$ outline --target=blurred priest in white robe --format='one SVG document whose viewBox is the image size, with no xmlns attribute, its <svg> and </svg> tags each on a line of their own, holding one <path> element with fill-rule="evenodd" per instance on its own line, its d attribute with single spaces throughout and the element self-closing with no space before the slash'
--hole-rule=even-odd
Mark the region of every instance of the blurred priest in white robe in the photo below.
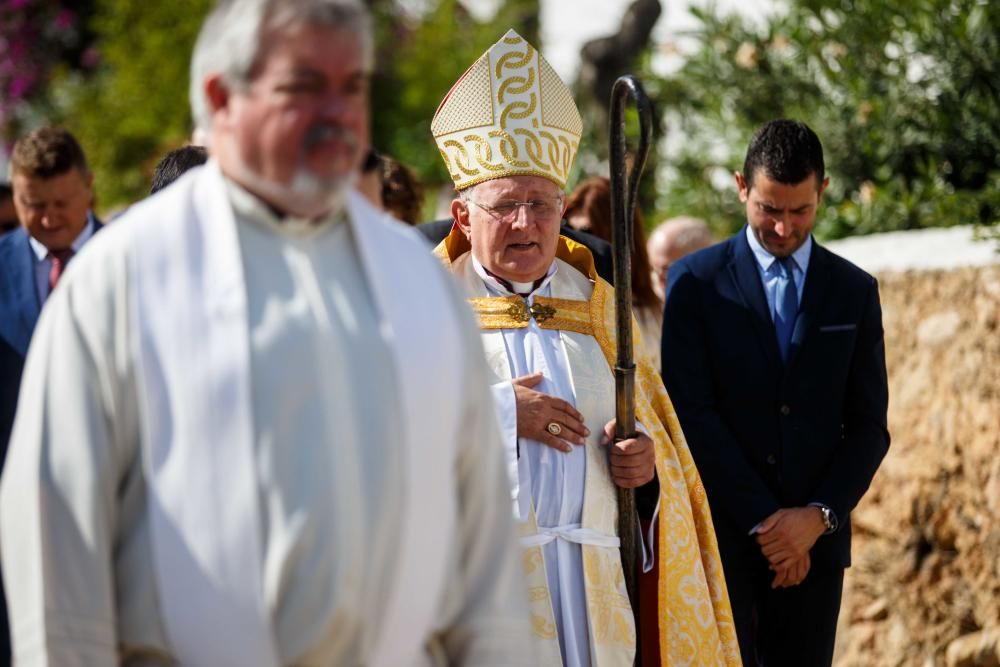
<svg viewBox="0 0 1000 667">
<path fill-rule="evenodd" d="M 459 291 L 416 233 L 372 209 L 350 186 L 368 142 L 368 82 L 373 55 L 370 18 L 359 0 L 223 0 L 204 23 L 192 61 L 192 105 L 197 123 L 210 136 L 211 161 L 130 210 L 75 260 L 44 308 L 29 355 L 0 498 L 0 535 L 17 665 L 198 665 L 256 667 L 287 665 L 532 665 L 525 600 L 497 425 L 476 328 Z"/>
</svg>

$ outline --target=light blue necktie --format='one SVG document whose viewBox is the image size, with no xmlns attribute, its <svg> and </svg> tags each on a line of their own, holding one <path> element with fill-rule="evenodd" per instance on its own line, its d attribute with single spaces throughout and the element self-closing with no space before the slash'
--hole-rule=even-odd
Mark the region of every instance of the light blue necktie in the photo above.
<svg viewBox="0 0 1000 667">
<path fill-rule="evenodd" d="M 775 304 L 775 315 L 774 322 L 780 354 L 783 361 L 787 361 L 789 348 L 793 330 L 798 311 L 798 296 L 794 278 L 793 269 L 796 265 L 794 260 L 791 256 L 776 260 L 780 268 L 780 273 L 776 283 Z"/>
</svg>

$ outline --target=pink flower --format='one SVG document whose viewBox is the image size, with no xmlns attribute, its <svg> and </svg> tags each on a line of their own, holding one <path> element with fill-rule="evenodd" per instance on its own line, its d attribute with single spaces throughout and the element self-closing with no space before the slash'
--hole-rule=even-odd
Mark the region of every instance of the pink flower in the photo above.
<svg viewBox="0 0 1000 667">
<path fill-rule="evenodd" d="M 21 59 L 27 52 L 27 43 L 20 39 L 16 39 L 8 43 L 8 57 L 12 60 L 16 61 Z"/>
<path fill-rule="evenodd" d="M 84 50 L 80 57 L 80 63 L 83 68 L 88 69 L 92 69 L 98 66 L 101 61 L 101 55 L 97 48 L 91 46 Z"/>
<path fill-rule="evenodd" d="M 61 30 L 67 30 L 73 26 L 75 15 L 70 9 L 61 9 L 55 17 L 53 22 L 56 29 Z"/>
<path fill-rule="evenodd" d="M 23 98 L 31 89 L 35 82 L 35 77 L 31 74 L 23 74 L 14 77 L 8 87 L 8 97 L 12 100 L 17 100 Z"/>
</svg>

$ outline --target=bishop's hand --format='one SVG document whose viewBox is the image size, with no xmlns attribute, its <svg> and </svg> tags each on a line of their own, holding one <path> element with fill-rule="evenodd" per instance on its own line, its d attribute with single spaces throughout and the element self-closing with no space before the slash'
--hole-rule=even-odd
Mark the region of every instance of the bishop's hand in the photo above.
<svg viewBox="0 0 1000 667">
<path fill-rule="evenodd" d="M 609 458 L 611 478 L 617 486 L 624 488 L 636 488 L 645 484 L 653 479 L 655 472 L 655 451 L 653 442 L 646 434 L 638 433 L 634 438 L 630 438 L 614 443 L 616 420 L 611 420 L 605 426 L 602 444 L 609 446 Z"/>
<path fill-rule="evenodd" d="M 542 380 L 544 374 L 538 372 L 512 379 L 512 383 L 515 395 L 517 415 L 517 435 L 540 442 L 555 449 L 567 452 L 572 451 L 572 444 L 582 445 L 590 432 L 585 425 L 583 417 L 573 406 L 564 400 L 538 391 L 534 389 Z"/>
</svg>

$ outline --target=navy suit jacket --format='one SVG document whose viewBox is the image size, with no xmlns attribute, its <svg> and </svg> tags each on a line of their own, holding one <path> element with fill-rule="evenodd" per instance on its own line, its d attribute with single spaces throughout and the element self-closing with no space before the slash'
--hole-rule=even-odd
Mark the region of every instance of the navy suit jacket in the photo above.
<svg viewBox="0 0 1000 667">
<path fill-rule="evenodd" d="M 730 239 L 681 260 L 669 269 L 662 344 L 664 379 L 708 493 L 720 544 L 751 544 L 749 531 L 777 509 L 819 502 L 832 507 L 840 522 L 837 532 L 819 538 L 811 554 L 814 566 L 847 567 L 850 563 L 850 513 L 865 492 L 890 443 L 886 419 L 888 396 L 880 302 L 875 278 L 814 242 L 787 363 L 782 362 L 756 262 L 743 230 Z"/>
<path fill-rule="evenodd" d="M 24 361 L 33 330 L 41 309 L 41 304 L 36 289 L 32 249 L 29 244 L 29 238 L 24 229 L 20 227 L 0 237 L 0 449 L 0 463 L 4 459 L 15 412 L 18 392 Z"/>
<path fill-rule="evenodd" d="M 29 243 L 29 237 L 22 226 L 0 237 L 0 471 L 4 460 L 13 422 L 22 371 L 29 343 L 42 306 L 39 299 L 35 282 L 33 252 Z M 95 221 L 94 233 L 102 227 L 99 221 Z"/>
</svg>

